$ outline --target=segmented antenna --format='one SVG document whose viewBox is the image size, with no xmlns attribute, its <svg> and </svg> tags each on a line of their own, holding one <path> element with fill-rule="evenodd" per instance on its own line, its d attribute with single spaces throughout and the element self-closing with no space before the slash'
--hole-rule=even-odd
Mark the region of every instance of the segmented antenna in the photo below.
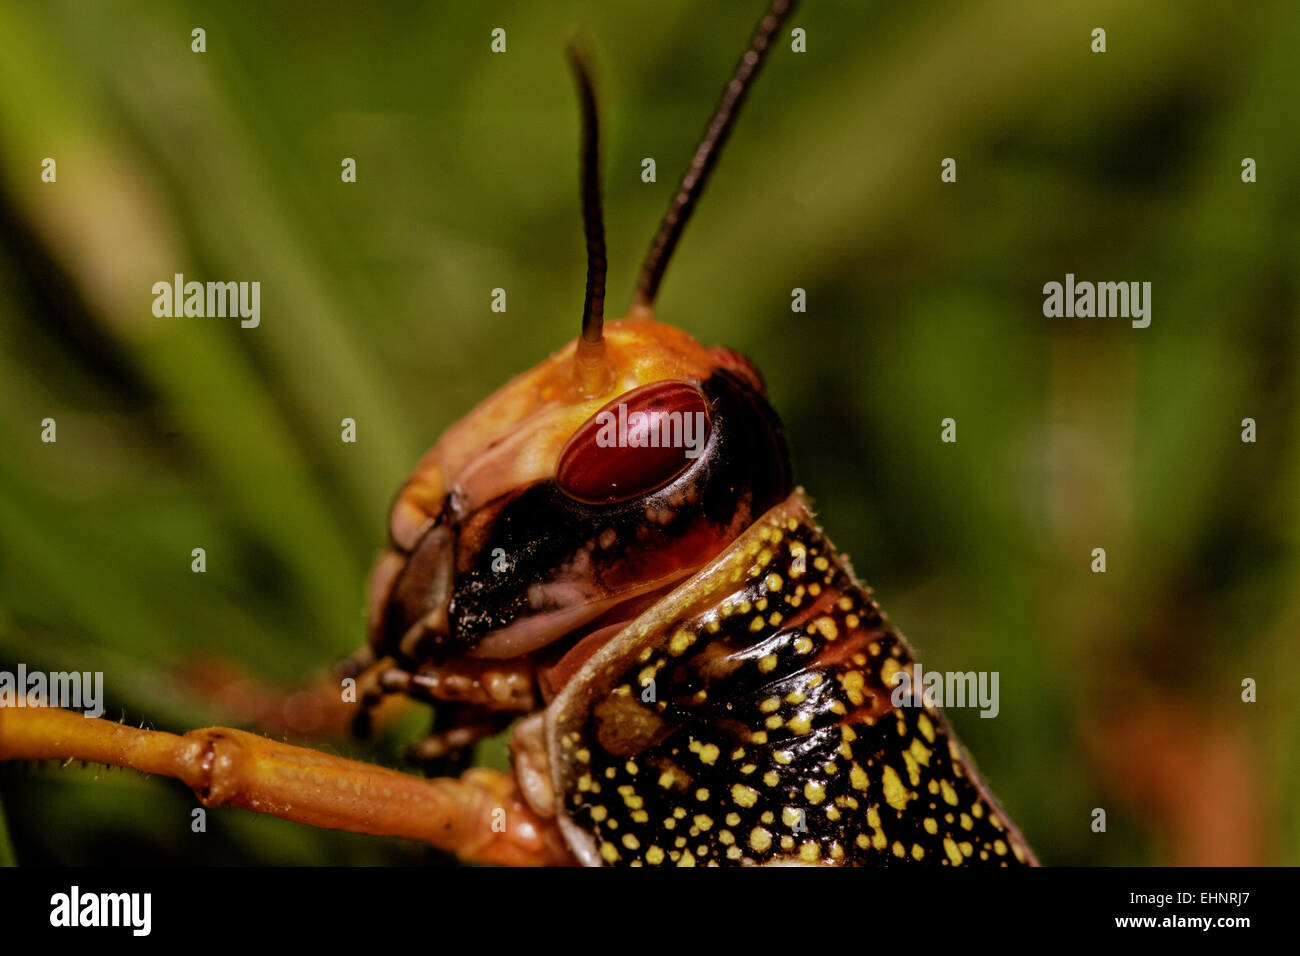
<svg viewBox="0 0 1300 956">
<path fill-rule="evenodd" d="M 714 167 L 751 86 L 761 67 L 772 39 L 797 5 L 797 0 L 774 0 L 754 33 L 749 46 L 741 58 L 715 109 L 711 119 L 655 237 L 641 269 L 637 287 L 637 307 L 647 310 L 652 306 L 672 254 Z"/>
<path fill-rule="evenodd" d="M 580 172 L 582 207 L 587 250 L 587 273 L 582 326 L 582 339 L 589 343 L 600 343 L 602 338 L 607 261 L 600 188 L 599 157 L 599 119 L 591 74 L 585 54 L 571 43 L 567 51 L 577 84 L 580 102 L 582 131 L 580 157 Z"/>
</svg>

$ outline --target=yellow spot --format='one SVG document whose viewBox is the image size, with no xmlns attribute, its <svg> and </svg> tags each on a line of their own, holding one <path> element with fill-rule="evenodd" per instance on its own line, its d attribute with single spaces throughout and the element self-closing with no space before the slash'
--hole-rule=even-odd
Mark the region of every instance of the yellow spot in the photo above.
<svg viewBox="0 0 1300 956">
<path fill-rule="evenodd" d="M 773 670 L 777 666 L 778 660 L 776 654 L 768 654 L 761 658 L 758 663 L 758 669 L 763 673 L 767 673 Z M 759 623 L 761 626 L 761 619 Z"/>
<path fill-rule="evenodd" d="M 919 784 L 920 777 L 920 773 L 918 765 L 915 759 L 910 752 L 903 752 L 904 763 L 911 783 L 914 787 Z"/>
<path fill-rule="evenodd" d="M 777 786 L 779 782 L 779 776 L 773 771 L 768 771 L 762 778 L 765 785 L 771 787 Z"/>
<path fill-rule="evenodd" d="M 606 806 L 598 805 L 591 808 L 590 813 L 592 820 L 598 823 L 603 822 L 606 818 L 608 814 Z"/>
<path fill-rule="evenodd" d="M 749 845 L 752 850 L 759 853 L 763 853 L 770 849 L 772 842 L 771 832 L 761 827 L 756 827 L 751 832 L 749 839 Z"/>
<path fill-rule="evenodd" d="M 966 813 L 962 813 L 959 818 L 959 821 L 962 828 L 966 830 L 971 830 L 973 827 L 973 822 L 970 816 Z"/>
<path fill-rule="evenodd" d="M 639 842 L 635 836 L 629 833 L 623 836 L 622 841 L 625 847 L 630 850 L 634 851 L 639 848 Z"/>
<path fill-rule="evenodd" d="M 891 849 L 895 856 L 900 858 L 904 858 L 906 854 L 906 850 L 903 844 L 896 840 L 892 845 Z"/>
<path fill-rule="evenodd" d="M 760 711 L 763 713 L 772 713 L 779 710 L 781 701 L 778 697 L 773 696 L 763 700 L 760 704 Z"/>
<path fill-rule="evenodd" d="M 718 836 L 719 842 L 727 846 L 733 845 L 735 841 L 733 835 L 730 830 L 724 829 L 719 831 Z"/>
<path fill-rule="evenodd" d="M 880 673 L 882 681 L 887 688 L 894 688 L 893 676 L 903 669 L 894 658 L 886 658 L 881 667 Z"/>
<path fill-rule="evenodd" d="M 734 812 L 729 812 L 725 818 L 725 823 L 730 827 L 738 826 L 740 822 L 740 815 Z"/>
<path fill-rule="evenodd" d="M 705 788 L 700 788 L 695 792 L 696 799 L 702 802 L 709 800 L 709 791 Z"/>
<path fill-rule="evenodd" d="M 740 806 L 748 808 L 753 806 L 757 801 L 758 795 L 758 791 L 750 787 L 740 784 L 735 784 L 732 788 L 732 797 L 734 802 Z"/>
<path fill-rule="evenodd" d="M 756 745 L 762 745 L 767 743 L 767 733 L 764 731 L 756 731 L 750 734 L 750 742 Z"/>
<path fill-rule="evenodd" d="M 578 761 L 585 764 L 590 762 L 591 756 L 590 751 L 584 747 L 576 752 L 575 757 Z"/>
<path fill-rule="evenodd" d="M 898 810 L 903 810 L 906 806 L 908 798 L 897 772 L 889 765 L 885 765 L 883 775 L 883 787 L 886 800 L 890 806 Z"/>
<path fill-rule="evenodd" d="M 944 801 L 950 805 L 956 806 L 958 802 L 958 797 L 954 788 L 949 784 L 947 780 L 940 780 L 940 787 Z"/>
<path fill-rule="evenodd" d="M 937 822 L 934 818 L 928 817 L 924 819 L 923 824 L 925 830 L 932 835 L 937 834 L 938 827 Z"/>
<path fill-rule="evenodd" d="M 806 713 L 802 713 L 790 719 L 786 725 L 791 732 L 797 735 L 807 734 L 811 728 L 811 716 Z"/>
<path fill-rule="evenodd" d="M 909 749 L 910 754 L 921 764 L 927 766 L 932 753 L 920 740 L 914 738 Z"/>
<path fill-rule="evenodd" d="M 704 814 L 698 814 L 693 817 L 694 824 L 702 831 L 707 831 L 711 829 L 713 825 L 712 818 Z"/>
<path fill-rule="evenodd" d="M 792 752 L 783 750 L 773 754 L 773 758 L 778 764 L 787 765 L 791 763 L 792 759 Z"/>
<path fill-rule="evenodd" d="M 814 646 L 812 641 L 808 637 L 801 635 L 793 643 L 793 647 L 796 653 L 802 654 L 806 654 L 811 652 Z"/>
<path fill-rule="evenodd" d="M 865 700 L 863 689 L 865 685 L 865 679 L 860 671 L 852 670 L 842 675 L 840 681 L 851 703 L 855 706 L 861 706 Z"/>
<path fill-rule="evenodd" d="M 837 639 L 838 635 L 838 629 L 833 619 L 826 616 L 821 616 L 814 623 L 815 628 L 823 637 L 829 641 L 833 641 Z"/>
<path fill-rule="evenodd" d="M 805 785 L 804 792 L 805 798 L 811 803 L 815 805 L 821 803 L 825 798 L 825 789 L 823 784 L 818 781 L 810 781 Z"/>
<path fill-rule="evenodd" d="M 852 787 L 858 790 L 865 791 L 868 787 L 869 780 L 866 774 L 856 762 L 852 766 L 850 772 L 850 782 Z"/>
<path fill-rule="evenodd" d="M 956 843 L 949 837 L 945 837 L 943 843 L 946 854 L 953 866 L 961 865 L 963 861 L 962 855 Z"/>
<path fill-rule="evenodd" d="M 997 855 L 1002 856 L 1006 854 L 1007 850 L 1007 845 L 1001 838 L 994 841 L 994 850 Z"/>
<path fill-rule="evenodd" d="M 671 639 L 669 645 L 669 652 L 674 656 L 679 656 L 687 650 L 696 640 L 695 636 L 689 632 L 684 630 L 679 630 Z"/>
<path fill-rule="evenodd" d="M 699 753 L 700 759 L 704 764 L 709 765 L 714 764 L 718 757 L 720 752 L 719 748 L 715 745 L 710 743 L 703 746 Z"/>
<path fill-rule="evenodd" d="M 619 858 L 619 854 L 617 849 L 613 844 L 606 842 L 602 842 L 600 848 L 600 853 L 603 859 L 608 863 L 615 863 Z"/>
<path fill-rule="evenodd" d="M 912 855 L 915 861 L 920 861 L 923 859 L 925 851 L 920 844 L 914 843 L 912 847 Z"/>
<path fill-rule="evenodd" d="M 960 851 L 964 857 L 970 857 L 973 853 L 973 847 L 971 843 L 965 841 L 957 845 Z"/>
<path fill-rule="evenodd" d="M 695 859 L 689 850 L 685 850 L 677 864 L 678 867 L 695 867 Z"/>
<path fill-rule="evenodd" d="M 811 863 L 819 861 L 821 857 L 820 851 L 816 843 L 811 841 L 806 841 L 800 846 L 799 857 L 804 862 Z"/>
<path fill-rule="evenodd" d="M 658 780 L 659 787 L 666 788 L 671 787 L 675 780 L 675 775 L 673 769 L 666 769 L 660 776 Z"/>
<path fill-rule="evenodd" d="M 664 856 L 664 852 L 660 847 L 652 845 L 646 852 L 645 857 L 645 861 L 653 865 L 658 865 L 663 862 Z"/>
<path fill-rule="evenodd" d="M 768 589 L 772 591 L 781 591 L 783 584 L 782 577 L 774 572 L 769 574 L 765 580 L 765 584 Z"/>
<path fill-rule="evenodd" d="M 933 743 L 935 738 L 934 727 L 926 714 L 922 713 L 918 717 L 917 724 L 922 734 L 928 742 Z"/>
</svg>

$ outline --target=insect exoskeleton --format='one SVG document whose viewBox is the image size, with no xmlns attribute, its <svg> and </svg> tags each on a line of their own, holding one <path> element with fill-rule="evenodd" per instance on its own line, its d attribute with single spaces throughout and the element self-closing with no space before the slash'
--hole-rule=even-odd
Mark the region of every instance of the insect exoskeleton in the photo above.
<svg viewBox="0 0 1300 956">
<path fill-rule="evenodd" d="M 397 690 L 434 703 L 436 735 L 415 752 L 433 765 L 525 713 L 510 737 L 522 797 L 540 818 L 554 821 L 574 858 L 587 865 L 870 864 L 905 862 L 1005 865 L 1035 861 L 931 702 L 896 706 L 893 675 L 913 668 L 914 656 L 815 522 L 803 490 L 794 490 L 782 429 L 756 368 L 735 351 L 704 347 L 686 333 L 653 320 L 653 302 L 666 265 L 770 41 L 793 5 L 778 0 L 764 18 L 723 97 L 643 266 L 632 318 L 604 324 L 605 253 L 599 189 L 595 94 L 582 57 L 573 57 L 583 111 L 582 193 L 589 266 L 582 336 L 490 397 L 440 439 L 399 492 L 390 518 L 390 545 L 371 577 L 369 703 Z"/>
<path fill-rule="evenodd" d="M 518 779 L 533 810 L 558 820 L 572 851 L 582 863 L 867 863 L 901 861 L 1013 863 L 1033 859 L 933 707 L 893 707 L 891 676 L 912 666 L 913 656 L 814 522 L 802 491 L 792 491 L 784 439 L 756 371 L 734 351 L 703 347 L 677 328 L 634 318 L 604 327 L 605 386 L 589 394 L 577 369 L 581 341 L 571 344 L 494 395 L 442 438 L 398 495 L 391 515 L 392 546 L 374 572 L 371 644 L 386 669 L 406 676 L 389 686 L 513 715 L 531 711 L 511 738 Z M 507 672 L 528 692 L 510 695 L 492 692 Z"/>
</svg>

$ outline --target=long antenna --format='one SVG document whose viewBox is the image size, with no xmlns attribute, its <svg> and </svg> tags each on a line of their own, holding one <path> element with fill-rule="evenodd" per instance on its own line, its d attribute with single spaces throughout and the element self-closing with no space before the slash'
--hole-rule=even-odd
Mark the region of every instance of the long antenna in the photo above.
<svg viewBox="0 0 1300 956">
<path fill-rule="evenodd" d="M 652 306 L 672 254 L 699 199 L 751 86 L 757 76 L 773 38 L 797 5 L 797 0 L 774 0 L 756 29 L 748 48 L 740 60 L 714 111 L 711 119 L 646 256 L 638 279 L 636 306 L 648 312 Z"/>
<path fill-rule="evenodd" d="M 606 248 L 600 189 L 599 158 L 599 119 L 591 74 L 585 56 L 574 44 L 570 44 L 567 53 L 577 84 L 580 102 L 582 131 L 580 161 L 581 198 L 587 251 L 587 273 L 582 325 L 582 340 L 593 344 L 602 342 L 605 287 L 607 267 Z"/>
</svg>

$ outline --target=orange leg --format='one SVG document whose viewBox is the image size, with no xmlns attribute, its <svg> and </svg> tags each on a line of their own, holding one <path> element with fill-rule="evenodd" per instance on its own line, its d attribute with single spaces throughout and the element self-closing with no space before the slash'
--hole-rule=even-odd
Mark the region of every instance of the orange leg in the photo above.
<svg viewBox="0 0 1300 956">
<path fill-rule="evenodd" d="M 393 770 L 285 744 L 242 731 L 218 727 L 196 730 L 182 736 L 135 728 L 58 709 L 0 707 L 0 760 L 25 759 L 85 760 L 174 777 L 189 785 L 206 806 L 229 805 L 325 828 L 420 840 L 470 861 L 515 865 L 552 865 L 572 863 L 554 820 L 539 816 L 527 806 L 513 776 L 486 769 L 471 769 L 458 778 L 424 780 Z"/>
</svg>

